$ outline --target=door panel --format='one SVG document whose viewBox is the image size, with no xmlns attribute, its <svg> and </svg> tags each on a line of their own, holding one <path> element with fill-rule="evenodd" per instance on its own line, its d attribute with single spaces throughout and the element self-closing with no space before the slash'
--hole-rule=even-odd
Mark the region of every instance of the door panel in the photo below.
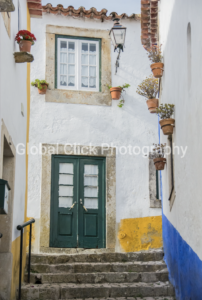
<svg viewBox="0 0 202 300">
<path fill-rule="evenodd" d="M 50 234 L 50 247 L 77 247 L 77 236 L 78 226 L 77 222 L 78 208 L 78 198 L 77 173 L 77 160 L 73 159 L 69 159 L 64 156 L 53 156 L 52 163 L 52 172 L 51 195 L 51 211 Z"/>
<path fill-rule="evenodd" d="M 105 248 L 105 158 L 91 158 L 63 156 L 54 155 L 52 159 L 51 207 L 50 246 L 53 247 L 60 247 L 73 248 L 77 247 L 82 248 Z"/>
<path fill-rule="evenodd" d="M 79 190 L 80 199 L 79 216 L 79 247 L 84 248 L 103 248 L 105 244 L 105 205 L 103 205 L 104 199 L 104 168 L 102 160 L 91 159 L 82 159 L 80 162 L 79 171 L 80 175 Z"/>
<path fill-rule="evenodd" d="M 95 214 L 84 214 L 84 237 L 97 237 L 98 232 L 97 231 L 97 215 Z"/>
<path fill-rule="evenodd" d="M 58 215 L 58 234 L 61 235 L 72 236 L 72 213 L 63 213 L 59 212 Z"/>
</svg>

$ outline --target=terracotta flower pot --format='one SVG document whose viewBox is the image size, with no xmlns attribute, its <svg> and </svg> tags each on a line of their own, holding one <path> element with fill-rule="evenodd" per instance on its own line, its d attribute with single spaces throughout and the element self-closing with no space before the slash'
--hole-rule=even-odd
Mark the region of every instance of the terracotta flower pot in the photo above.
<svg viewBox="0 0 202 300">
<path fill-rule="evenodd" d="M 32 42 L 27 40 L 22 40 L 19 42 L 19 46 L 20 52 L 31 52 L 31 50 Z"/>
<path fill-rule="evenodd" d="M 161 78 L 163 74 L 163 70 L 164 64 L 162 63 L 154 63 L 150 65 L 152 66 L 151 67 L 154 77 L 157 78 Z"/>
<path fill-rule="evenodd" d="M 173 134 L 173 130 L 175 122 L 175 120 L 171 118 L 167 119 L 164 119 L 159 121 L 159 123 L 163 132 L 164 135 L 169 135 Z"/>
<path fill-rule="evenodd" d="M 164 170 L 164 167 L 166 162 L 166 158 L 156 158 L 154 159 L 153 159 L 156 170 Z"/>
<path fill-rule="evenodd" d="M 41 84 L 42 88 L 41 91 L 38 87 L 38 90 L 39 94 L 46 94 L 47 88 L 48 88 L 48 84 Z"/>
<path fill-rule="evenodd" d="M 158 99 L 149 99 L 146 101 L 148 108 L 148 109 L 150 112 L 151 113 L 156 113 L 156 108 L 158 108 L 159 104 L 159 103 Z"/>
<path fill-rule="evenodd" d="M 121 95 L 122 89 L 123 88 L 116 87 L 112 87 L 114 88 L 110 88 L 110 92 L 111 94 L 112 100 L 119 100 Z"/>
</svg>

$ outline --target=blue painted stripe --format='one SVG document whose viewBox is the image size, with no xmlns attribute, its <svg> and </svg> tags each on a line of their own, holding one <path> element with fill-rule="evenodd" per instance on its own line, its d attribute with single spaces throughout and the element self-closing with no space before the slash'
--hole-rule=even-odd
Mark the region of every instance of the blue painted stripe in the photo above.
<svg viewBox="0 0 202 300">
<path fill-rule="evenodd" d="M 182 238 L 179 233 L 169 221 L 164 214 L 162 215 L 163 231 L 164 248 L 165 256 L 165 260 L 169 271 L 170 281 L 173 285 L 175 287 L 176 297 L 179 300 L 202 300 L 202 262 L 197 255 L 192 249 Z"/>
</svg>

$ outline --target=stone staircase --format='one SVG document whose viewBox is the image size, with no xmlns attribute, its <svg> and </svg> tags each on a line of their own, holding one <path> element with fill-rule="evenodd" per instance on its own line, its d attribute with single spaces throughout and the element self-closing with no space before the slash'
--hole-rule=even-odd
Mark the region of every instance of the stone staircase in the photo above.
<svg viewBox="0 0 202 300">
<path fill-rule="evenodd" d="M 133 300 L 138 299 L 148 299 L 146 300 L 156 299 L 169 300 L 174 299 L 174 289 L 168 280 L 168 273 L 165 262 L 163 260 L 163 250 L 156 250 L 154 251 L 149 251 L 133 253 L 114 253 L 92 254 L 58 255 L 37 255 L 33 254 L 31 262 L 31 284 L 24 284 L 22 287 L 22 300 L 48 300 L 69 299 L 108 298 L 108 299 L 121 297 Z"/>
</svg>

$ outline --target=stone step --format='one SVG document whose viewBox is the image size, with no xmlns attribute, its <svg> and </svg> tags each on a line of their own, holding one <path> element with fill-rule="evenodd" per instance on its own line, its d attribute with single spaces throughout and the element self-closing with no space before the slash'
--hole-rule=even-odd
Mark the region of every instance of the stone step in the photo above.
<svg viewBox="0 0 202 300">
<path fill-rule="evenodd" d="M 34 273 L 80 273 L 115 272 L 153 272 L 160 271 L 164 269 L 166 269 L 166 265 L 164 261 L 157 261 L 141 262 L 133 261 L 135 262 L 130 262 L 120 263 L 116 262 L 112 263 L 66 263 L 54 265 L 55 264 L 31 264 L 31 272 Z"/>
<path fill-rule="evenodd" d="M 150 273 L 145 272 L 141 273 L 131 272 L 132 273 L 125 272 L 121 273 L 117 272 L 113 273 L 114 272 L 104 273 L 78 273 L 74 274 L 68 273 L 70 274 L 62 273 L 48 273 L 42 274 L 30 273 L 30 282 L 34 284 L 39 283 L 78 283 L 82 284 L 93 283 L 95 284 L 100 283 L 124 283 L 129 282 L 127 283 L 138 282 L 146 282 L 148 283 L 162 281 L 160 282 L 164 282 L 168 281 L 168 271 L 162 272 L 148 272 Z M 27 282 L 27 274 L 24 281 Z"/>
<path fill-rule="evenodd" d="M 22 286 L 22 294 L 21 300 L 46 300 L 48 299 L 53 300 L 75 298 L 105 298 L 112 297 L 110 298 L 125 297 L 161 297 L 174 296 L 174 288 L 168 283 L 156 282 L 158 283 L 130 283 L 120 284 L 116 283 L 110 284 L 43 284 L 35 285 L 31 284 Z"/>
<path fill-rule="evenodd" d="M 163 250 L 159 249 L 155 250 L 145 251 L 140 252 L 126 253 L 113 253 L 91 254 L 74 254 L 70 255 L 38 254 L 32 254 L 31 261 L 32 263 L 53 264 L 71 263 L 78 262 L 86 262 L 84 263 L 91 262 L 118 262 L 141 261 L 158 261 L 162 260 L 164 255 Z"/>
<path fill-rule="evenodd" d="M 67 299 L 60 299 L 63 300 L 99 300 L 97 299 L 102 300 L 176 300 L 176 298 L 174 297 L 162 296 L 164 297 L 144 297 L 140 296 L 142 297 L 127 297 L 111 298 L 83 298 L 85 299 L 81 298 Z M 52 300 L 50 299 L 45 299 L 48 300 Z"/>
</svg>

